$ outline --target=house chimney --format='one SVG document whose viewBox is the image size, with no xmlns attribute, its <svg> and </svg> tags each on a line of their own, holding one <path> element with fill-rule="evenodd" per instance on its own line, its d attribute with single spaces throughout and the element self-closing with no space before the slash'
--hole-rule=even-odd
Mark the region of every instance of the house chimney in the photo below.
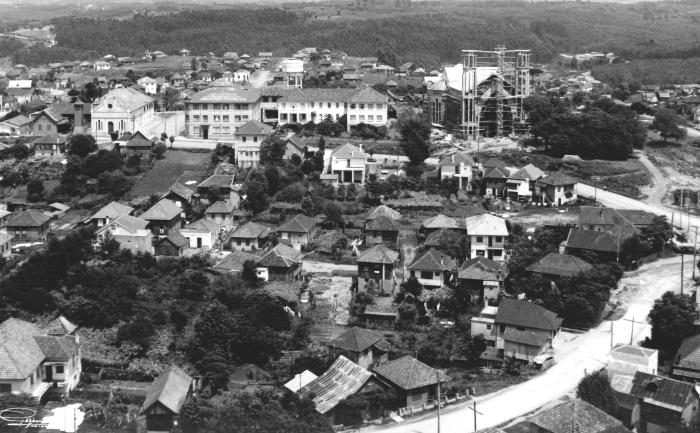
<svg viewBox="0 0 700 433">
<path fill-rule="evenodd" d="M 74 133 L 83 133 L 83 104 L 77 101 L 74 105 L 74 116 L 73 129 Z"/>
</svg>

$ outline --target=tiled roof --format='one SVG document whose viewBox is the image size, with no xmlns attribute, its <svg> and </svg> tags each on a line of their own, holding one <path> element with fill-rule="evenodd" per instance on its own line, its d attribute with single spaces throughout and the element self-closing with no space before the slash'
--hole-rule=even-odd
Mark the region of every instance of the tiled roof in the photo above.
<svg viewBox="0 0 700 433">
<path fill-rule="evenodd" d="M 302 253 L 289 246 L 280 243 L 266 253 L 258 260 L 257 265 L 265 267 L 290 268 L 301 263 Z"/>
<path fill-rule="evenodd" d="M 42 334 L 41 330 L 35 325 L 20 319 L 10 318 L 0 324 L 0 379 L 5 380 L 22 380 L 28 377 L 39 365 L 44 360 L 45 356 L 34 337 Z"/>
<path fill-rule="evenodd" d="M 132 88 L 117 88 L 111 90 L 104 96 L 94 103 L 97 104 L 106 104 L 111 103 L 119 107 L 122 107 L 130 111 L 133 111 L 153 102 L 152 98 Z"/>
<path fill-rule="evenodd" d="M 308 233 L 313 229 L 316 224 L 316 220 L 315 219 L 302 214 L 299 214 L 288 220 L 276 229 L 277 232 Z"/>
<path fill-rule="evenodd" d="M 479 257 L 467 260 L 462 266 L 458 274 L 459 279 L 469 280 L 490 281 L 502 281 L 505 277 L 506 273 L 506 269 L 503 262 L 497 262 L 484 257 Z"/>
<path fill-rule="evenodd" d="M 465 219 L 468 236 L 508 236 L 508 230 L 504 219 L 490 214 L 482 214 L 474 216 Z"/>
<path fill-rule="evenodd" d="M 76 342 L 75 338 L 71 336 L 56 336 L 41 335 L 33 337 L 34 338 L 45 357 L 44 361 L 53 362 L 67 362 L 77 353 L 79 345 Z"/>
<path fill-rule="evenodd" d="M 550 311 L 545 308 L 533 303 L 523 300 L 503 299 L 499 305 L 495 320 L 497 324 L 511 325 L 520 327 L 552 331 L 558 330 L 561 325 L 562 319 L 557 317 L 556 313 Z"/>
<path fill-rule="evenodd" d="M 211 205 L 205 210 L 205 214 L 227 214 L 232 213 L 235 209 L 234 204 L 229 200 L 218 200 Z"/>
<path fill-rule="evenodd" d="M 555 275 L 565 277 L 573 277 L 579 274 L 588 272 L 593 269 L 593 265 L 575 256 L 571 255 L 555 253 L 551 253 L 527 268 L 528 271 L 538 273 L 550 275 Z"/>
<path fill-rule="evenodd" d="M 364 87 L 352 94 L 347 102 L 362 103 L 387 103 L 387 97 L 370 87 Z"/>
<path fill-rule="evenodd" d="M 645 402 L 674 410 L 679 411 L 683 410 L 689 403 L 695 391 L 694 384 L 637 371 L 634 378 L 630 394 L 637 397 L 643 398 Z"/>
<path fill-rule="evenodd" d="M 261 93 L 260 89 L 247 89 L 227 87 L 210 87 L 195 94 L 191 97 L 189 102 L 194 103 L 202 103 L 206 102 L 213 103 L 253 103 L 257 101 L 261 98 Z"/>
<path fill-rule="evenodd" d="M 263 135 L 272 133 L 273 127 L 254 119 L 249 121 L 244 124 L 236 131 L 235 135 Z"/>
<path fill-rule="evenodd" d="M 165 242 L 168 242 L 179 248 L 183 248 L 189 245 L 189 240 L 185 237 L 178 231 L 170 231 L 166 237 L 157 242 L 158 246 L 159 245 Z"/>
<path fill-rule="evenodd" d="M 445 156 L 440 160 L 439 166 L 456 165 L 460 163 L 463 163 L 468 166 L 476 165 L 474 159 L 469 155 L 464 152 L 458 151 Z"/>
<path fill-rule="evenodd" d="M 133 234 L 140 230 L 144 230 L 148 226 L 148 221 L 138 217 L 135 217 L 125 214 L 119 216 L 113 221 L 109 224 L 101 228 L 98 232 L 99 233 L 105 230 L 114 225 L 118 225 L 129 232 Z"/>
<path fill-rule="evenodd" d="M 404 390 L 410 390 L 426 386 L 435 385 L 440 382 L 444 382 L 449 379 L 445 374 L 408 355 L 401 358 L 384 363 L 376 366 L 372 370 L 381 378 Z"/>
<path fill-rule="evenodd" d="M 538 183 L 546 185 L 557 186 L 568 185 L 572 185 L 577 184 L 578 180 L 572 177 L 559 172 L 555 172 L 538 180 Z"/>
<path fill-rule="evenodd" d="M 218 226 L 214 222 L 209 220 L 205 218 L 201 218 L 198 220 L 193 222 L 186 225 L 183 229 L 193 231 L 197 231 L 214 233 L 218 233 Z"/>
<path fill-rule="evenodd" d="M 46 329 L 47 334 L 52 335 L 65 335 L 72 334 L 78 327 L 63 316 L 60 316 L 50 322 Z"/>
<path fill-rule="evenodd" d="M 521 331 L 514 328 L 508 327 L 503 336 L 504 341 L 509 341 L 529 346 L 534 346 L 540 348 L 545 344 L 546 344 L 549 339 L 545 336 L 540 333 L 538 333 L 531 331 Z"/>
<path fill-rule="evenodd" d="M 354 326 L 327 344 L 330 346 L 338 349 L 356 353 L 364 351 L 372 346 L 379 345 L 379 348 L 387 349 L 388 342 L 381 336 L 372 331 L 355 326 Z"/>
<path fill-rule="evenodd" d="M 120 203 L 115 201 L 114 201 L 104 206 L 98 211 L 90 217 L 91 220 L 96 219 L 103 219 L 107 218 L 111 219 L 115 219 L 119 216 L 124 214 L 128 215 L 133 212 L 134 208 Z"/>
<path fill-rule="evenodd" d="M 68 141 L 69 135 L 67 134 L 49 134 L 41 137 L 33 141 L 33 145 L 42 144 L 64 144 Z"/>
<path fill-rule="evenodd" d="M 581 206 L 579 216 L 579 224 L 584 226 L 591 225 L 611 225 L 629 223 L 616 209 L 594 206 Z"/>
<path fill-rule="evenodd" d="M 234 180 L 234 175 L 220 174 L 214 174 L 200 183 L 196 188 L 208 188 L 212 186 L 223 188 L 228 188 L 232 187 Z"/>
<path fill-rule="evenodd" d="M 176 182 L 170 186 L 168 190 L 169 192 L 173 193 L 186 200 L 186 201 L 190 201 L 194 193 L 194 191 L 186 186 L 178 182 Z"/>
<path fill-rule="evenodd" d="M 536 180 L 541 178 L 545 176 L 544 172 L 532 164 L 528 164 L 512 173 L 509 177 L 510 179 L 531 180 Z"/>
<path fill-rule="evenodd" d="M 241 272 L 243 268 L 243 264 L 247 261 L 257 262 L 260 257 L 255 254 L 249 252 L 243 251 L 234 251 L 226 256 L 218 263 L 213 267 L 216 269 L 222 270 L 230 272 Z"/>
<path fill-rule="evenodd" d="M 655 214 L 641 210 L 619 209 L 616 211 L 629 222 L 634 225 L 648 225 L 652 224 L 655 217 L 658 217 Z"/>
<path fill-rule="evenodd" d="M 505 169 L 506 167 L 506 163 L 496 158 L 491 157 L 481 163 L 484 168 L 498 168 Z"/>
<path fill-rule="evenodd" d="M 399 232 L 399 224 L 394 220 L 388 217 L 384 216 L 380 216 L 376 218 L 369 221 L 365 226 L 365 230 L 374 231 L 378 231 Z"/>
<path fill-rule="evenodd" d="M 680 347 L 677 352 L 677 357 L 679 361 L 677 365 L 684 368 L 700 370 L 700 334 L 685 338 L 682 342 Z"/>
<path fill-rule="evenodd" d="M 385 216 L 395 220 L 399 220 L 401 218 L 401 214 L 397 211 L 385 205 L 380 205 L 370 211 L 365 220 L 372 220 L 377 218 L 381 216 Z"/>
<path fill-rule="evenodd" d="M 347 143 L 335 149 L 331 153 L 331 157 L 341 159 L 358 158 L 367 159 L 368 155 L 365 153 L 358 147 L 349 143 Z"/>
<path fill-rule="evenodd" d="M 326 372 L 301 389 L 299 393 L 306 395 L 314 394 L 313 400 L 316 409 L 319 413 L 324 414 L 331 410 L 342 400 L 356 393 L 370 378 L 373 374 L 341 355 L 335 361 Z"/>
<path fill-rule="evenodd" d="M 148 221 L 169 221 L 175 218 L 181 214 L 182 209 L 169 199 L 162 199 L 145 212 L 138 217 Z"/>
<path fill-rule="evenodd" d="M 628 431 L 621 422 L 608 414 L 589 403 L 583 400 L 575 399 L 558 405 L 543 411 L 526 419 L 536 425 L 545 431 L 552 433 L 622 433 Z"/>
<path fill-rule="evenodd" d="M 634 231 L 630 225 L 628 230 L 623 227 L 619 229 L 619 243 L 618 236 L 608 231 L 603 231 L 585 230 L 573 228 L 570 231 L 566 243 L 566 248 L 579 249 L 601 252 L 615 253 L 618 251 L 618 247 L 631 237 L 636 236 Z"/>
<path fill-rule="evenodd" d="M 399 253 L 384 245 L 379 244 L 374 246 L 360 254 L 357 260 L 358 263 L 366 263 L 389 264 L 393 264 L 399 259 Z"/>
<path fill-rule="evenodd" d="M 175 414 L 179 414 L 182 407 L 189 393 L 192 383 L 192 378 L 180 368 L 174 365 L 170 365 L 166 370 L 157 377 L 150 387 L 143 404 L 140 413 L 146 412 L 151 406 L 157 402 L 161 404 Z"/>
<path fill-rule="evenodd" d="M 510 175 L 508 170 L 504 168 L 496 167 L 485 167 L 483 177 L 486 178 L 508 178 Z"/>
<path fill-rule="evenodd" d="M 423 253 L 417 255 L 408 267 L 409 270 L 420 271 L 454 271 L 456 264 L 455 260 L 449 256 L 441 252 L 431 248 Z"/>
<path fill-rule="evenodd" d="M 250 221 L 246 223 L 237 227 L 235 231 L 231 234 L 230 238 L 241 238 L 256 239 L 260 237 L 265 237 L 269 234 L 270 228 L 264 225 Z"/>
<path fill-rule="evenodd" d="M 438 229 L 442 228 L 451 229 L 455 229 L 459 228 L 457 221 L 454 219 L 441 214 L 440 214 L 433 217 L 431 217 L 423 221 L 422 227 L 428 229 Z"/>
<path fill-rule="evenodd" d="M 38 227 L 48 222 L 51 218 L 51 217 L 36 209 L 27 209 L 23 211 L 11 214 L 6 221 L 6 227 Z"/>
</svg>

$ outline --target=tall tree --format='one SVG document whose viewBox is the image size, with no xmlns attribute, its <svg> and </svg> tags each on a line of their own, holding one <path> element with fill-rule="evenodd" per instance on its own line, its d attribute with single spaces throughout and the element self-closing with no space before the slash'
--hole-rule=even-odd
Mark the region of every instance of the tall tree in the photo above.
<svg viewBox="0 0 700 433">
<path fill-rule="evenodd" d="M 663 139 L 667 139 L 671 138 L 676 140 L 676 141 L 686 136 L 686 130 L 680 127 L 681 122 L 679 117 L 674 111 L 667 109 L 658 109 L 655 115 L 652 124 L 652 129 L 657 130 Z"/>
<path fill-rule="evenodd" d="M 656 300 L 652 309 L 649 315 L 649 319 L 652 325 L 652 333 L 650 343 L 651 346 L 658 349 L 667 360 L 674 356 L 684 338 L 693 334 L 694 324 L 697 312 L 696 305 L 690 296 L 677 294 L 670 292 L 666 292 L 661 298 Z"/>
<path fill-rule="evenodd" d="M 595 371 L 584 376 L 578 384 L 576 392 L 577 397 L 595 406 L 609 414 L 614 414 L 617 409 L 617 404 L 615 396 L 608 379 L 607 373 L 603 371 Z"/>
<path fill-rule="evenodd" d="M 402 147 L 409 159 L 410 163 L 414 168 L 421 167 L 430 154 L 429 140 L 431 129 L 431 125 L 427 120 L 416 114 L 411 110 L 406 110 L 401 113 L 398 122 L 398 126 L 402 137 L 401 141 Z"/>
</svg>

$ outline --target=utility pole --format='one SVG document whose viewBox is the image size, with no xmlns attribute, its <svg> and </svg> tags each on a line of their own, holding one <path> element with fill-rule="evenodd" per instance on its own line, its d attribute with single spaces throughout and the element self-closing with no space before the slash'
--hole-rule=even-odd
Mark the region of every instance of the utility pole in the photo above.
<svg viewBox="0 0 700 433">
<path fill-rule="evenodd" d="M 441 411 L 440 407 L 441 405 L 440 384 L 440 371 L 436 369 L 436 374 L 438 383 L 437 384 L 437 433 L 440 433 L 440 419 Z"/>
<path fill-rule="evenodd" d="M 636 321 L 634 315 L 632 319 L 623 319 L 629 322 L 631 322 L 631 328 L 630 341 L 630 345 L 634 344 L 633 343 L 634 337 L 634 325 L 637 323 L 644 323 L 642 322 L 638 322 Z"/>
<path fill-rule="evenodd" d="M 610 347 L 612 348 L 614 344 L 614 324 L 613 315 L 611 315 L 610 320 L 611 327 L 610 342 Z"/>
<path fill-rule="evenodd" d="M 695 226 L 695 234 L 694 245 L 693 256 L 692 275 L 692 279 L 695 280 L 696 263 L 697 249 L 697 244 L 698 228 L 699 227 Z"/>
<path fill-rule="evenodd" d="M 681 277 L 680 294 L 683 295 L 684 287 L 684 255 L 685 254 L 681 253 Z"/>
<path fill-rule="evenodd" d="M 473 401 L 473 407 L 468 407 L 468 409 L 473 411 L 473 415 L 474 429 L 475 433 L 478 429 L 477 428 L 477 414 L 480 415 L 484 415 L 476 409 L 476 401 Z"/>
</svg>

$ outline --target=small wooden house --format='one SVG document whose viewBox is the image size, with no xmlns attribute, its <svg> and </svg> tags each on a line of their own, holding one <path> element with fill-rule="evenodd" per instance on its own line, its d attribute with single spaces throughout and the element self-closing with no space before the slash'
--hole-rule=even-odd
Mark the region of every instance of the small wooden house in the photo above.
<svg viewBox="0 0 700 433">
<path fill-rule="evenodd" d="M 176 420 L 185 402 L 191 395 L 193 391 L 193 379 L 177 366 L 172 365 L 158 376 L 150 387 L 140 411 L 140 415 L 145 415 L 146 419 L 146 432 L 171 432 L 176 424 Z"/>
</svg>

